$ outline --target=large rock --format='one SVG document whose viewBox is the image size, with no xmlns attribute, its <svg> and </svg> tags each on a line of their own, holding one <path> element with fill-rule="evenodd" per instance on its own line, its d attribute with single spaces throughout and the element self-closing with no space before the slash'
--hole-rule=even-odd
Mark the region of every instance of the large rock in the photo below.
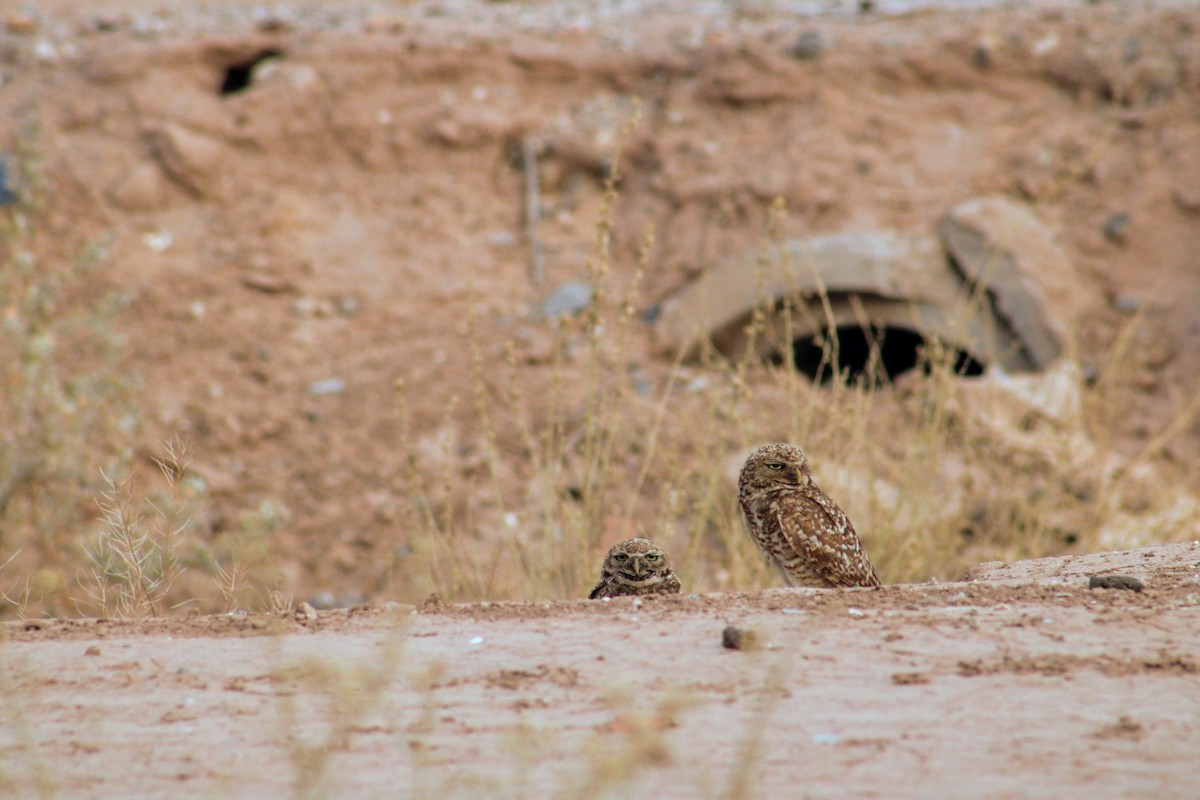
<svg viewBox="0 0 1200 800">
<path fill-rule="evenodd" d="M 1092 293 L 1091 288 L 1077 275 L 1073 264 L 1053 235 L 1028 208 L 1004 197 L 996 196 L 965 201 L 953 207 L 939 225 L 941 239 L 954 264 L 970 285 L 986 291 L 1000 320 L 1021 345 L 1032 367 L 1037 370 L 1044 369 L 1064 352 L 1080 315 Z"/>
<path fill-rule="evenodd" d="M 221 141 L 174 123 L 169 123 L 148 132 L 147 139 L 152 153 L 164 172 L 170 179 L 196 197 L 210 195 L 219 188 L 221 168 L 225 147 Z"/>
</svg>

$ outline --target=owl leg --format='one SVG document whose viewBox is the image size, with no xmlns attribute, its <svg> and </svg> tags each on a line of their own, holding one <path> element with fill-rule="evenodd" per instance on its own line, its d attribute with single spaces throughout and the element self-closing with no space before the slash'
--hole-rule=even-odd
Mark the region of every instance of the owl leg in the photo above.
<svg viewBox="0 0 1200 800">
<path fill-rule="evenodd" d="M 783 567 L 778 561 L 772 558 L 771 562 L 786 583 L 788 587 L 795 587 L 798 585 L 791 575 Z"/>
</svg>

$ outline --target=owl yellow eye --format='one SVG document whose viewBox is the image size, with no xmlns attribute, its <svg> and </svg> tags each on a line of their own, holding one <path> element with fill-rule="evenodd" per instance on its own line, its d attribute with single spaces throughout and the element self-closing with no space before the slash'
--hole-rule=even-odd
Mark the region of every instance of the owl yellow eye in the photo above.
<svg viewBox="0 0 1200 800">
<path fill-rule="evenodd" d="M 656 553 L 649 553 L 644 557 L 649 561 L 656 561 L 660 559 L 660 555 Z"/>
<path fill-rule="evenodd" d="M 622 562 L 628 560 L 628 555 L 624 553 L 618 553 L 614 555 L 614 560 Z"/>
<path fill-rule="evenodd" d="M 783 470 L 785 465 L 781 463 L 777 462 L 768 462 L 766 464 L 767 468 L 776 471 Z"/>
</svg>

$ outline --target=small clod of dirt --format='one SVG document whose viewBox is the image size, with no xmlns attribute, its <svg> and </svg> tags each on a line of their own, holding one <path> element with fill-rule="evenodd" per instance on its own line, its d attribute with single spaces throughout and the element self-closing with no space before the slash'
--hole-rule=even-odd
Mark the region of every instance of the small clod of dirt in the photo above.
<svg viewBox="0 0 1200 800">
<path fill-rule="evenodd" d="M 918 671 L 895 672 L 891 676 L 892 684 L 901 685 L 911 685 L 926 684 L 930 682 L 930 677 L 927 673 Z"/>
<path fill-rule="evenodd" d="M 1127 715 L 1122 715 L 1114 724 L 1105 726 L 1096 731 L 1092 736 L 1099 739 L 1116 738 L 1140 738 L 1144 731 L 1144 726 Z"/>
<path fill-rule="evenodd" d="M 431 612 L 439 610 L 443 607 L 443 602 L 436 592 L 430 594 L 418 607 L 419 612 Z"/>
</svg>

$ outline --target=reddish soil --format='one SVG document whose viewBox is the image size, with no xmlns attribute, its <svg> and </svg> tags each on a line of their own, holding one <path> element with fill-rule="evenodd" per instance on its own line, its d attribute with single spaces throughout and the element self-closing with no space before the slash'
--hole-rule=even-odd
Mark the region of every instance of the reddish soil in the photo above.
<svg viewBox="0 0 1200 800">
<path fill-rule="evenodd" d="M 408 533 L 406 464 L 440 477 L 447 453 L 462 480 L 482 482 L 486 447 L 473 398 L 471 340 L 484 364 L 500 363 L 509 342 L 534 417 L 553 370 L 550 325 L 536 313 L 555 286 L 586 277 L 605 196 L 601 176 L 639 97 L 642 120 L 623 141 L 624 177 L 614 219 L 613 292 L 629 284 L 646 227 L 655 230 L 637 310 L 646 310 L 705 266 L 761 247 L 776 197 L 788 204 L 777 235 L 795 237 L 857 228 L 931 232 L 949 206 L 973 196 L 1002 192 L 1032 202 L 1096 290 L 1079 345 L 1085 366 L 1101 363 L 1135 308 L 1148 312 L 1128 353 L 1133 378 L 1120 401 L 1114 444 L 1132 454 L 1168 425 L 1194 391 L 1200 368 L 1200 287 L 1193 255 L 1200 250 L 1200 119 L 1200 16 L 1193 7 L 1068 4 L 1066 8 L 796 16 L 753 2 L 739 12 L 667 3 L 588 15 L 554 3 L 483 3 L 459 14 L 432 2 L 391 7 L 303 2 L 271 15 L 252 4 L 220 3 L 185 11 L 129 0 L 95 11 L 90 5 L 59 0 L 7 18 L 0 113 L 30 131 L 40 160 L 42 223 L 59 253 L 106 241 L 108 257 L 83 291 L 88 298 L 113 290 L 127 306 L 116 321 L 127 369 L 141 380 L 139 451 L 147 459 L 168 436 L 190 437 L 202 486 L 194 529 L 213 549 L 260 553 L 259 579 L 303 599 L 318 595 L 416 601 L 433 589 Z M 520 142 L 538 140 L 545 284 L 531 285 Z M 659 392 L 672 365 L 654 349 L 653 330 L 634 326 L 627 365 Z M 1200 429 L 1193 420 L 1164 442 L 1163 457 L 1182 475 L 1200 454 Z M 416 452 L 401 447 L 395 384 L 404 381 Z M 504 490 L 520 495 L 530 475 L 500 474 Z M 586 365 L 565 363 L 567 386 L 584 386 Z M 35 571 L 36 548 L 25 548 L 13 568 Z M 255 72 L 239 69 L 272 52 L 280 57 Z M 240 92 L 220 94 L 226 80 L 250 79 Z M 1107 237 L 1104 226 L 1121 213 L 1129 223 Z"/>
</svg>

